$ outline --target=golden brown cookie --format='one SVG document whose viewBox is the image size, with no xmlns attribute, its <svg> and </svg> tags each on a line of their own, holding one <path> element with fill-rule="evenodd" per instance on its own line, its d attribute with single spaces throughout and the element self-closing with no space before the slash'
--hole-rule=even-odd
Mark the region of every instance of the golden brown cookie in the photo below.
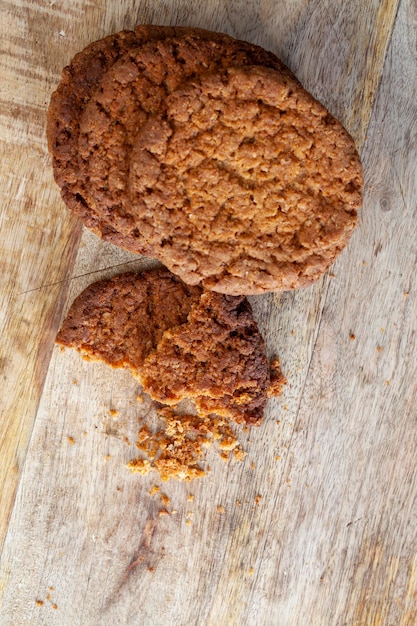
<svg viewBox="0 0 417 626">
<path fill-rule="evenodd" d="M 127 191 L 130 152 L 135 135 L 147 121 L 151 115 L 164 113 L 167 96 L 185 80 L 206 71 L 221 71 L 226 67 L 259 64 L 278 69 L 284 73 L 290 73 L 275 56 L 259 47 L 222 34 L 198 29 L 178 29 L 177 36 L 156 39 L 142 45 L 130 46 L 127 51 L 105 74 L 91 97 L 81 117 L 79 143 L 80 167 L 82 178 L 89 191 L 88 202 L 89 209 L 104 237 L 133 252 L 143 252 L 147 245 L 142 237 L 132 216 Z M 107 231 L 119 233 L 117 240 L 106 235 Z"/>
<path fill-rule="evenodd" d="M 102 361 L 113 367 L 128 367 L 141 382 L 145 391 L 155 400 L 168 406 L 175 406 L 187 398 L 193 400 L 201 418 L 213 414 L 239 422 L 258 423 L 262 418 L 267 396 L 276 393 L 266 357 L 264 344 L 247 299 L 202 291 L 200 287 L 188 287 L 164 268 L 139 273 L 128 273 L 94 283 L 78 296 L 71 307 L 55 341 L 62 346 L 75 348 L 85 357 Z"/>
<path fill-rule="evenodd" d="M 157 345 L 166 330 L 179 324 L 185 323 L 192 304 L 199 300 L 202 289 L 187 286 L 165 269 L 156 269 L 137 273 L 127 273 L 93 283 L 76 298 L 57 336 L 56 342 L 62 346 L 75 348 L 86 357 L 101 360 L 114 367 L 128 367 L 135 371 L 141 367 L 146 357 Z"/>
<path fill-rule="evenodd" d="M 168 268 L 190 284 L 200 284 L 209 289 L 228 294 L 257 294 L 267 291 L 291 289 L 310 284 L 326 270 L 346 244 L 357 222 L 357 210 L 361 203 L 362 181 L 361 164 L 352 139 L 337 120 L 290 76 L 264 67 L 241 67 L 194 77 L 188 84 L 182 85 L 167 98 L 165 115 L 153 117 L 137 134 L 131 158 L 130 177 L 130 196 L 139 230 L 146 237 L 153 252 Z"/>
<path fill-rule="evenodd" d="M 79 168 L 78 155 L 78 143 L 80 118 L 92 94 L 107 71 L 131 46 L 139 46 L 151 40 L 172 36 L 177 36 L 190 30 L 189 28 L 145 25 L 136 27 L 135 31 L 123 31 L 93 42 L 75 56 L 67 67 L 63 69 L 61 82 L 51 98 L 47 116 L 47 131 L 48 147 L 53 159 L 53 168 L 55 180 L 60 187 L 63 200 L 71 211 L 82 220 L 85 225 L 104 238 L 118 244 L 119 234 L 110 224 L 98 219 L 89 205 L 89 194 Z M 123 243 L 127 237 L 122 237 Z"/>
<path fill-rule="evenodd" d="M 186 323 L 167 330 L 155 350 L 150 353 L 144 363 L 139 377 L 146 392 L 163 404 L 176 405 L 185 397 L 193 399 L 200 415 L 215 414 L 233 419 L 238 422 L 257 423 L 262 419 L 270 384 L 270 373 L 263 340 L 253 316 L 250 305 L 245 297 L 234 297 L 206 291 L 192 308 Z"/>
</svg>

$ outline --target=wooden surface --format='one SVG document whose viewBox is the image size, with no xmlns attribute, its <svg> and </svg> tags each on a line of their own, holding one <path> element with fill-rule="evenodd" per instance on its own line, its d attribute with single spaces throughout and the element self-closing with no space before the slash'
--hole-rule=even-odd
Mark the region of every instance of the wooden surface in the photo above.
<svg viewBox="0 0 417 626">
<path fill-rule="evenodd" d="M 119 2 L 1 1 L 0 75 L 1 207 L 1 316 L 0 543 L 2 547 L 0 577 L 1 625 L 96 625 L 324 626 L 331 625 L 414 626 L 417 622 L 417 382 L 416 353 L 417 316 L 416 241 L 417 8 L 414 0 L 292 0 L 170 1 Z M 102 243 L 68 215 L 53 181 L 45 137 L 45 111 L 64 64 L 90 41 L 140 22 L 191 25 L 221 30 L 272 49 L 293 69 L 305 86 L 343 122 L 355 138 L 364 162 L 366 189 L 360 224 L 348 247 L 321 282 L 305 290 L 252 298 L 253 307 L 271 355 L 278 353 L 289 382 L 282 399 L 270 401 L 263 426 L 239 434 L 248 453 L 244 462 L 226 465 L 214 454 L 209 455 L 211 473 L 199 482 L 163 484 L 173 514 L 161 517 L 162 500 L 148 493 L 158 478 L 130 476 L 124 464 L 135 457 L 134 442 L 140 416 L 149 413 L 149 405 L 136 403 L 137 386 L 126 372 L 112 371 L 52 346 L 57 328 L 72 299 L 91 281 L 149 263 Z"/>
</svg>

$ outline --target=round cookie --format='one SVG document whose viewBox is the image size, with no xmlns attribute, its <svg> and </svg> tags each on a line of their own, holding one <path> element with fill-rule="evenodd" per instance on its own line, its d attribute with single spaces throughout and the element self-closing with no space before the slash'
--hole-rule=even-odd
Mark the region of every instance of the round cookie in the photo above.
<svg viewBox="0 0 417 626">
<path fill-rule="evenodd" d="M 127 273 L 93 283 L 76 298 L 69 311 L 56 338 L 57 343 L 63 346 L 75 348 L 86 357 L 100 360 L 114 367 L 130 367 L 135 374 L 151 351 L 155 348 L 167 329 L 185 323 L 192 306 L 200 299 L 201 288 L 187 286 L 165 269 L 155 269 L 137 273 Z"/>
<path fill-rule="evenodd" d="M 138 228 L 148 241 L 154 255 L 186 282 L 229 294 L 258 294 L 268 291 L 292 289 L 310 284 L 326 270 L 346 244 L 357 222 L 357 210 L 361 203 L 362 181 L 361 164 L 352 139 L 337 120 L 291 77 L 265 67 L 243 67 L 194 77 L 188 84 L 182 85 L 167 98 L 166 115 L 152 118 L 138 133 L 131 156 L 130 179 L 130 197 Z"/>
<path fill-rule="evenodd" d="M 264 341 L 254 320 L 249 302 L 243 296 L 233 297 L 206 291 L 191 310 L 186 323 L 167 330 L 155 349 L 147 356 L 140 373 L 139 378 L 146 392 L 162 404 L 177 405 L 184 397 L 193 399 L 200 415 L 216 414 L 240 422 L 257 423 L 262 419 L 271 382 L 268 362 L 266 357 Z"/>
<path fill-rule="evenodd" d="M 196 29 L 188 29 L 179 36 L 151 41 L 144 45 L 131 47 L 106 73 L 89 101 L 81 118 L 79 142 L 80 169 L 90 193 L 88 203 L 91 212 L 96 215 L 96 223 L 103 232 L 110 226 L 111 230 L 120 234 L 117 241 L 119 245 L 133 252 L 142 252 L 145 244 L 132 217 L 127 190 L 130 152 L 135 135 L 152 115 L 164 112 L 167 96 L 185 80 L 204 71 L 222 71 L 225 67 L 259 64 L 276 68 L 283 72 L 290 73 L 275 56 L 259 47 L 218 33 Z"/>
<path fill-rule="evenodd" d="M 78 143 L 80 118 L 90 98 L 103 76 L 115 62 L 132 46 L 139 46 L 148 41 L 186 34 L 195 30 L 184 27 L 178 27 L 145 25 L 136 27 L 135 31 L 122 31 L 94 42 L 76 55 L 68 66 L 63 69 L 61 83 L 52 95 L 47 116 L 47 137 L 49 150 L 52 156 L 54 177 L 61 190 L 62 197 L 68 208 L 88 227 L 104 238 L 118 245 L 119 233 L 113 229 L 111 224 L 97 219 L 88 202 L 89 195 L 80 171 L 78 159 Z M 124 242 L 127 237 L 121 237 Z"/>
</svg>

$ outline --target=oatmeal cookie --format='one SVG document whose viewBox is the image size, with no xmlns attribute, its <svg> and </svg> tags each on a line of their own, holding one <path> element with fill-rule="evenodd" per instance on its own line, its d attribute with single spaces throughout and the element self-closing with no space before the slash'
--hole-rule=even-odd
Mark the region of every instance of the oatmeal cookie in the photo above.
<svg viewBox="0 0 417 626">
<path fill-rule="evenodd" d="M 187 286 L 165 269 L 155 269 L 137 273 L 127 273 L 93 283 L 76 298 L 57 336 L 56 342 L 62 346 L 75 348 L 85 357 L 100 360 L 114 367 L 127 367 L 135 371 L 141 367 L 148 354 L 155 348 L 167 329 L 186 322 L 193 303 L 198 302 L 202 289 Z"/>
<path fill-rule="evenodd" d="M 90 214 L 94 215 L 95 223 L 106 239 L 107 230 L 118 233 L 117 244 L 133 252 L 142 252 L 146 245 L 132 216 L 127 190 L 130 152 L 136 134 L 152 115 L 165 112 L 167 96 L 185 80 L 206 71 L 221 71 L 226 67 L 259 64 L 274 68 L 288 75 L 289 71 L 274 55 L 257 46 L 234 39 L 226 35 L 198 29 L 178 29 L 177 37 L 160 38 L 141 45 L 130 46 L 126 53 L 106 72 L 85 108 L 80 120 L 79 150 L 80 170 L 89 192 L 88 203 Z"/>
<path fill-rule="evenodd" d="M 166 114 L 152 117 L 137 134 L 131 156 L 129 190 L 136 224 L 157 257 L 173 272 L 190 284 L 200 284 L 209 289 L 233 295 L 292 289 L 310 284 L 326 271 L 347 242 L 357 222 L 357 210 L 361 203 L 362 173 L 360 161 L 352 138 L 332 115 L 291 77 L 273 69 L 253 66 L 233 68 L 220 72 L 198 75 L 168 96 L 166 103 Z"/>
</svg>

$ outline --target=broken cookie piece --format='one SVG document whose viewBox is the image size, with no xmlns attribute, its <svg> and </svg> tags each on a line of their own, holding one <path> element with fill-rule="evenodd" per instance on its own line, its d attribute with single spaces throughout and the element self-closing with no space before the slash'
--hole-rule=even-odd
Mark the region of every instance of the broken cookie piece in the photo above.
<svg viewBox="0 0 417 626">
<path fill-rule="evenodd" d="M 187 286 L 165 269 L 157 269 L 138 273 L 127 273 L 92 284 L 75 300 L 57 336 L 57 343 L 63 346 L 75 348 L 85 357 L 100 360 L 114 367 L 128 367 L 140 381 L 146 393 L 159 403 L 174 407 L 185 399 L 191 399 L 201 417 L 213 414 L 239 422 L 258 423 L 262 419 L 267 397 L 279 389 L 274 387 L 265 351 L 264 342 L 253 316 L 249 302 L 244 296 L 234 297 L 204 291 L 200 288 Z"/>
</svg>

